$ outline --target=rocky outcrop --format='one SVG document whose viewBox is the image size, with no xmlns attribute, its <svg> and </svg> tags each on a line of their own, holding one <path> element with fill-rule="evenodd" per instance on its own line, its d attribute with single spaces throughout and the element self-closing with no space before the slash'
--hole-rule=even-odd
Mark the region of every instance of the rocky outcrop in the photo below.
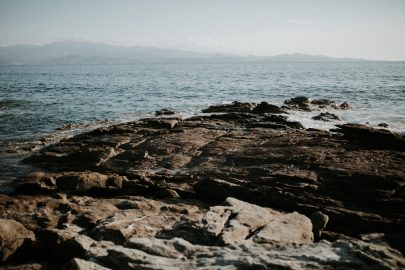
<svg viewBox="0 0 405 270">
<path fill-rule="evenodd" d="M 35 239 L 24 254 L 16 253 L 8 264 L 35 262 L 59 269 L 63 266 L 67 269 L 182 269 L 212 269 L 280 268 L 295 269 L 373 268 L 394 269 L 404 267 L 403 242 L 405 235 L 405 174 L 404 141 L 402 137 L 389 131 L 351 124 L 340 125 L 332 132 L 304 128 L 300 123 L 288 121 L 286 116 L 278 114 L 279 108 L 267 103 L 236 103 L 211 107 L 210 113 L 189 118 L 169 117 L 151 118 L 97 129 L 59 142 L 43 148 L 24 162 L 37 167 L 39 171 L 20 177 L 14 184 L 14 194 L 0 194 L 0 218 L 20 222 L 26 229 L 35 233 Z M 334 103 L 298 98 L 288 104 L 308 104 L 309 108 L 332 107 Z"/>
</svg>

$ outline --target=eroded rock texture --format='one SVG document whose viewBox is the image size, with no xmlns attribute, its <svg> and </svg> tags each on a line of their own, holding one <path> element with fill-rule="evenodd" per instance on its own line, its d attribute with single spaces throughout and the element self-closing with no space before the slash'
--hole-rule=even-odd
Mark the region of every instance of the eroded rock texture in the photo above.
<svg viewBox="0 0 405 270">
<path fill-rule="evenodd" d="M 1 248 L 8 267 L 26 266 L 47 269 L 210 269 L 308 269 L 396 269 L 405 267 L 405 262 L 402 254 L 405 234 L 405 165 L 404 138 L 388 131 L 359 125 L 345 124 L 330 132 L 305 128 L 299 123 L 290 121 L 282 114 L 291 109 L 334 108 L 349 109 L 349 104 L 338 105 L 329 100 L 312 100 L 300 97 L 286 101 L 283 109 L 268 103 L 235 103 L 210 107 L 205 111 L 211 114 L 185 118 L 167 116 L 147 119 L 99 129 L 64 140 L 44 148 L 24 162 L 37 166 L 38 170 L 15 181 L 15 194 L 0 194 L 0 218 L 17 222 L 27 231 L 23 239 L 29 239 L 19 251 L 20 241 L 10 238 L 12 251 Z"/>
</svg>

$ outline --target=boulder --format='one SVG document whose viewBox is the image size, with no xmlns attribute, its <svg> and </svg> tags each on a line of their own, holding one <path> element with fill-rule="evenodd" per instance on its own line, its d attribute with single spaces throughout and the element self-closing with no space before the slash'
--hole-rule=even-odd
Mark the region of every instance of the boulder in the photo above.
<svg viewBox="0 0 405 270">
<path fill-rule="evenodd" d="M 251 241 L 265 245 L 269 249 L 279 246 L 296 244 L 307 244 L 313 242 L 312 227 L 311 221 L 306 217 L 296 212 L 289 214 L 283 214 L 268 208 L 261 207 L 238 200 L 234 198 L 227 198 L 222 206 L 211 207 L 209 212 L 205 216 L 202 222 L 202 233 L 209 239 L 211 244 L 222 245 L 239 246 Z"/>
<path fill-rule="evenodd" d="M 254 108 L 253 107 L 252 113 L 261 114 L 267 113 L 278 114 L 287 113 L 281 109 L 277 106 L 266 102 L 262 102 L 259 104 Z"/>
<path fill-rule="evenodd" d="M 218 212 L 219 210 L 220 216 L 223 216 L 222 211 L 226 212 L 229 211 L 230 213 L 224 224 L 222 229 L 216 240 L 218 244 L 227 245 L 238 245 L 249 237 L 252 233 L 266 225 L 272 217 L 272 213 L 267 209 L 232 198 L 226 198 L 224 205 L 226 206 L 221 206 L 210 209 L 210 211 L 207 215 Z M 207 221 L 207 231 L 210 231 L 211 227 Z M 210 217 L 211 221 L 212 217 Z"/>
<path fill-rule="evenodd" d="M 28 230 L 20 223 L 13 220 L 4 219 L 0 219 L 0 261 L 3 262 L 7 260 L 11 255 L 15 253 L 18 248 L 23 245 L 24 242 L 35 241 L 35 236 L 33 232 Z"/>
<path fill-rule="evenodd" d="M 302 96 L 299 96 L 292 98 L 288 101 L 291 103 L 302 104 L 306 104 L 310 103 L 310 99 L 308 97 Z M 288 105 L 288 102 L 284 102 L 287 103 Z"/>
<path fill-rule="evenodd" d="M 331 121 L 341 121 L 342 119 L 336 115 L 328 112 L 324 112 L 326 113 L 320 113 L 319 115 L 312 117 L 312 119 L 322 121 L 328 122 Z"/>
<path fill-rule="evenodd" d="M 314 238 L 312 231 L 312 226 L 311 222 L 307 217 L 296 212 L 286 214 L 282 214 L 278 215 L 271 220 L 253 236 L 253 241 L 257 243 L 264 244 L 269 248 L 273 249 L 277 247 L 289 245 L 293 245 L 308 244 L 312 243 Z"/>
<path fill-rule="evenodd" d="M 311 111 L 310 104 L 310 99 L 306 97 L 302 96 L 300 96 L 298 97 L 293 98 L 284 101 L 284 105 L 282 108 L 294 110 Z"/>
</svg>

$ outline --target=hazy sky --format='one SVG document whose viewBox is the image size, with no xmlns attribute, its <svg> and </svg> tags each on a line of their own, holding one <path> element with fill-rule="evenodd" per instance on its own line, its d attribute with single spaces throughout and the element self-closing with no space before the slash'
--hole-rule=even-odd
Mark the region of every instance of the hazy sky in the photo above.
<svg viewBox="0 0 405 270">
<path fill-rule="evenodd" d="M 392 60 L 405 60 L 405 0 L 238 0 L 79 0 L 0 0 L 0 46 L 24 43 L 42 44 L 56 41 L 76 39 L 123 45 L 141 45 L 177 48 L 198 51 L 240 54 L 271 55 L 296 52 L 301 53 L 321 54 L 338 57 L 351 57 Z"/>
</svg>

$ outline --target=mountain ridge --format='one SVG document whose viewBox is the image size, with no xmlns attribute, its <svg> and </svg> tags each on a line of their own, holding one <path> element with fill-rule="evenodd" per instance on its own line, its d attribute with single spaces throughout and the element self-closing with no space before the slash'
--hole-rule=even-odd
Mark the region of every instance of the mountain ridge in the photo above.
<svg viewBox="0 0 405 270">
<path fill-rule="evenodd" d="M 0 47 L 0 65 L 58 65 L 81 64 L 129 64 L 152 63 L 222 63 L 245 62 L 342 62 L 346 61 L 355 62 L 369 60 L 350 58 L 335 58 L 327 56 L 296 53 L 288 54 L 282 54 L 271 56 L 253 56 L 255 55 L 244 56 L 216 53 L 203 53 L 176 49 L 141 46 L 132 46 L 128 47 L 99 43 L 79 41 L 63 41 L 40 45 L 22 44 L 3 47 Z"/>
</svg>

